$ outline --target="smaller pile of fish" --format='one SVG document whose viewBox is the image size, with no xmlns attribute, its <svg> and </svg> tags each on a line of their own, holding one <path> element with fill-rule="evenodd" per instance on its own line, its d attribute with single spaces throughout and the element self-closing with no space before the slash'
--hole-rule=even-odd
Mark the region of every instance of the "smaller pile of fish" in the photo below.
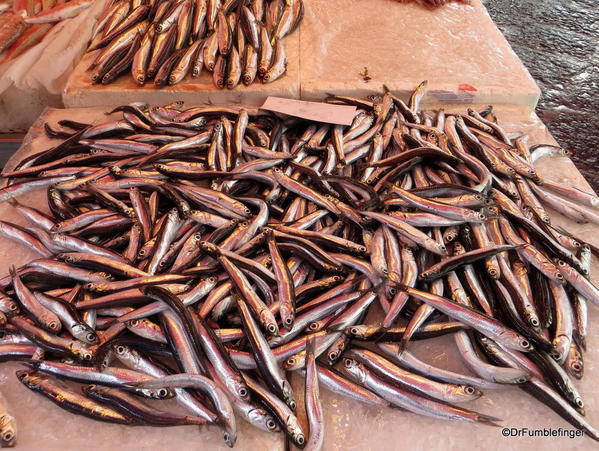
<svg viewBox="0 0 599 451">
<path fill-rule="evenodd" d="M 32 2 L 15 1 L 11 8 L 8 3 L 0 4 L 0 54 L 6 50 L 4 57 L 0 59 L 0 65 L 12 60 L 40 42 L 57 22 L 74 17 L 92 4 L 92 0 L 74 0 L 58 3 L 54 0 L 36 3 Z"/>
<path fill-rule="evenodd" d="M 92 83 L 108 84 L 129 69 L 135 82 L 140 85 L 153 78 L 156 86 L 174 85 L 180 82 L 191 72 L 192 77 L 199 77 L 203 68 L 212 73 L 214 84 L 218 89 L 233 89 L 241 82 L 247 86 L 257 79 L 264 83 L 269 83 L 279 78 L 286 72 L 287 62 L 283 39 L 298 27 L 303 17 L 303 0 L 195 0 L 153 0 L 146 4 L 143 0 L 116 0 L 109 4 L 99 20 L 89 51 L 99 50 L 90 67 Z"/>
</svg>

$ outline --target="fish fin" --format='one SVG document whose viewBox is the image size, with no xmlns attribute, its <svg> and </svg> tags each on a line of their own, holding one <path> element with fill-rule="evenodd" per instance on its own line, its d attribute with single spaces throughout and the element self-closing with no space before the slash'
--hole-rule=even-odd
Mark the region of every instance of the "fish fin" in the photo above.
<svg viewBox="0 0 599 451">
<path fill-rule="evenodd" d="M 398 344 L 398 355 L 401 355 L 405 350 L 406 349 L 409 342 L 409 339 L 404 339 L 404 337 L 402 337 Z"/>
<path fill-rule="evenodd" d="M 313 335 L 307 338 L 306 348 L 307 354 L 307 355 L 316 356 L 316 339 Z"/>
<path fill-rule="evenodd" d="M 503 426 L 497 423 L 503 421 L 503 420 L 496 417 L 488 416 L 490 415 L 481 414 L 479 413 L 476 421 L 490 426 L 497 427 L 501 427 Z"/>
</svg>

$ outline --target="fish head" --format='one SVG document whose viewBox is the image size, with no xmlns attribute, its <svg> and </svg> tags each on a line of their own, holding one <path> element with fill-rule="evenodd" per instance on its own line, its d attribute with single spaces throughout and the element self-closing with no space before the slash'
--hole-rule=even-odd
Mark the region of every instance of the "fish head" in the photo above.
<svg viewBox="0 0 599 451">
<path fill-rule="evenodd" d="M 285 422 L 286 424 L 286 429 L 290 437 L 296 446 L 300 448 L 304 447 L 306 443 L 306 439 L 296 416 L 294 415 L 290 415 Z"/>
<path fill-rule="evenodd" d="M 259 313 L 260 322 L 263 326 L 266 331 L 271 335 L 275 336 L 279 334 L 279 329 L 275 318 L 273 314 L 268 309 L 264 309 Z"/>
<path fill-rule="evenodd" d="M 249 401 L 250 397 L 250 393 L 246 383 L 242 376 L 237 377 L 230 377 L 226 380 L 228 387 L 231 392 L 235 394 L 235 396 L 245 401 Z"/>
<path fill-rule="evenodd" d="M 43 315 L 41 319 L 44 325 L 50 330 L 55 333 L 59 332 L 61 330 L 62 326 L 61 322 L 56 317 L 56 316 L 52 314 L 53 315 L 47 314 L 49 315 Z"/>
<path fill-rule="evenodd" d="M 125 363 L 135 364 L 139 360 L 140 356 L 133 348 L 120 344 L 116 344 L 112 346 L 114 354 L 122 363 L 127 364 Z"/>
<path fill-rule="evenodd" d="M 2 297 L 0 300 L 0 310 L 7 314 L 17 314 L 19 310 L 19 308 L 17 304 L 11 299 L 7 297 Z"/>
<path fill-rule="evenodd" d="M 475 387 L 470 385 L 459 385 L 454 389 L 456 392 L 458 394 L 469 397 L 469 400 L 473 400 L 478 398 L 482 396 L 482 391 Z"/>
<path fill-rule="evenodd" d="M 85 344 L 78 341 L 73 341 L 70 346 L 71 352 L 79 359 L 83 361 L 90 362 L 94 359 L 94 355 L 91 349 Z"/>
<path fill-rule="evenodd" d="M 584 363 L 582 355 L 576 344 L 572 342 L 566 361 L 566 367 L 569 373 L 579 380 L 582 379 L 584 372 Z"/>
<path fill-rule="evenodd" d="M 93 345 L 98 343 L 98 337 L 95 331 L 88 325 L 84 323 L 77 323 L 71 327 L 71 332 L 73 336 L 79 340 L 89 344 Z"/>
<path fill-rule="evenodd" d="M 366 381 L 366 374 L 364 366 L 355 360 L 350 358 L 345 358 L 343 364 L 344 362 L 344 368 L 347 373 L 358 382 L 362 384 Z"/>
<path fill-rule="evenodd" d="M 264 410 L 260 408 L 256 408 L 249 411 L 247 415 L 249 420 L 251 424 L 255 425 L 261 429 L 270 432 L 276 432 L 280 430 L 279 425 L 275 419 Z"/>
<path fill-rule="evenodd" d="M 569 337 L 562 335 L 560 335 L 553 340 L 553 344 L 554 348 L 550 353 L 551 357 L 555 359 L 558 363 L 562 364 L 566 360 L 569 350 L 571 343 L 571 341 Z"/>
<path fill-rule="evenodd" d="M 282 390 L 283 398 L 287 405 L 293 410 L 295 410 L 297 406 L 294 396 L 292 388 L 288 381 L 283 381 L 282 386 Z"/>
<path fill-rule="evenodd" d="M 355 325 L 348 327 L 345 331 L 346 335 L 363 340 L 365 340 L 370 332 L 373 328 L 372 326 L 364 325 Z"/>
<path fill-rule="evenodd" d="M 283 368 L 287 371 L 295 371 L 304 368 L 305 364 L 306 352 L 302 351 L 288 358 L 283 364 Z"/>
<path fill-rule="evenodd" d="M 2 447 L 12 447 L 16 444 L 17 431 L 17 427 L 15 418 L 11 415 L 5 414 L 0 417 L 0 443 Z"/>
<path fill-rule="evenodd" d="M 233 448 L 235 444 L 237 439 L 237 434 L 233 431 L 225 431 L 223 434 L 223 438 L 225 442 L 225 443 L 228 447 Z"/>
</svg>

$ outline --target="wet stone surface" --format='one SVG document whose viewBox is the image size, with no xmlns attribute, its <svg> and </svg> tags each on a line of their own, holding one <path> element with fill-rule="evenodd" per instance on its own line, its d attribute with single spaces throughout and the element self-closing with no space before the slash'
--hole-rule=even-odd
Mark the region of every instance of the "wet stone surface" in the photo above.
<svg viewBox="0 0 599 451">
<path fill-rule="evenodd" d="M 560 144 L 572 152 L 572 159 L 595 190 L 599 190 L 599 156 L 597 150 L 599 139 L 599 121 L 596 113 L 599 108 L 599 97 L 596 92 L 599 87 L 599 11 L 596 0 L 569 0 L 565 2 L 550 0 L 482 0 L 491 16 L 539 85 L 543 94 L 537 108 L 537 113 Z"/>
</svg>

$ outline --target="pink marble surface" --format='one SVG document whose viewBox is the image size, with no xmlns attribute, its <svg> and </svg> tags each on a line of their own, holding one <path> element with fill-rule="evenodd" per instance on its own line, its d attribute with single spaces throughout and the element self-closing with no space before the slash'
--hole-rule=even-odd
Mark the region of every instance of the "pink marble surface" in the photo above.
<svg viewBox="0 0 599 451">
<path fill-rule="evenodd" d="M 503 438 L 499 428 L 434 420 L 398 410 L 372 408 L 343 398 L 322 389 L 321 393 L 325 414 L 325 451 L 367 451 L 412 449 L 443 450 L 481 449 L 488 450 L 531 450 L 537 448 L 545 450 L 587 450 L 596 444 L 587 438 Z M 207 450 L 225 449 L 219 429 L 212 427 L 181 427 L 173 428 L 129 427 L 105 424 L 67 413 L 21 385 L 14 376 L 17 363 L 0 364 L 0 391 L 5 395 L 19 424 L 19 448 L 26 449 L 74 450 L 87 449 L 152 450 L 156 449 Z M 473 409 L 501 418 L 503 427 L 554 428 L 572 428 L 567 423 L 545 406 L 517 388 L 508 388 L 498 391 L 487 391 L 482 398 L 467 405 Z M 577 384 L 585 402 L 588 420 L 599 426 L 599 388 L 595 382 L 599 371 L 599 327 L 594 326 L 599 318 L 599 310 L 590 305 L 590 333 L 585 361 L 585 378 Z M 537 118 L 520 108 L 496 108 L 500 121 L 512 135 L 526 134 L 530 136 L 530 144 L 555 142 Z M 452 342 L 444 337 L 412 343 L 414 352 L 423 359 L 442 367 L 467 373 Z M 551 158 L 538 161 L 539 172 L 542 176 L 585 189 L 590 188 L 568 158 Z M 253 429 L 239 418 L 240 427 L 237 450 L 283 450 L 282 434 L 269 434 Z M 10 264 L 18 265 L 34 258 L 33 253 L 0 238 L 0 278 L 7 273 Z M 106 118 L 98 108 L 72 110 L 49 110 L 43 115 L 52 124 L 60 118 L 102 121 Z M 23 148 L 14 156 L 8 167 L 28 154 L 42 149 L 47 143 L 40 137 L 42 121 L 38 121 L 30 133 Z M 598 246 L 599 240 L 595 226 L 572 224 L 556 214 L 552 216 L 553 222 L 566 226 Z M 0 215 L 5 220 L 23 223 L 11 207 L 4 203 L 0 208 Z M 34 205 L 43 205 L 43 196 L 39 193 L 21 199 Z M 295 374 L 292 381 L 297 388 L 297 398 L 301 399 L 303 381 Z M 592 281 L 599 283 L 599 265 L 593 261 Z"/>
<path fill-rule="evenodd" d="M 472 0 L 470 5 L 454 3 L 432 10 L 413 3 L 403 4 L 393 0 L 306 0 L 306 11 L 301 30 L 301 96 L 307 100 L 323 99 L 329 93 L 364 96 L 381 89 L 383 83 L 396 93 L 406 97 L 422 80 L 429 80 L 429 91 L 424 101 L 431 103 L 482 103 L 524 105 L 532 112 L 541 93 L 525 67 L 492 21 L 480 0 Z M 361 74 L 366 66 L 371 80 L 365 81 Z"/>
</svg>

